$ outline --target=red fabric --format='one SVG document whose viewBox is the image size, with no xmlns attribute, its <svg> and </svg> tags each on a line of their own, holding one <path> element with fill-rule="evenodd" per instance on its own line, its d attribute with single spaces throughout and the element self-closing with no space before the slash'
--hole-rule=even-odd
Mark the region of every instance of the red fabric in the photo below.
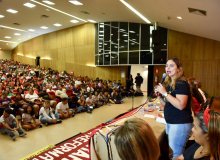
<svg viewBox="0 0 220 160">
<path fill-rule="evenodd" d="M 194 111 L 196 115 L 201 109 L 201 105 L 200 104 L 195 97 L 193 97 L 193 102 L 195 107 L 195 111 Z"/>
<path fill-rule="evenodd" d="M 89 143 L 90 135 L 92 130 L 90 130 L 86 132 L 67 140 L 60 144 L 40 154 L 33 157 L 28 160 L 46 160 L 44 159 L 50 160 L 54 159 L 59 160 L 81 160 L 90 160 L 89 148 Z"/>
<path fill-rule="evenodd" d="M 206 109 L 204 113 L 203 118 L 204 122 L 208 129 L 208 126 L 210 115 L 209 113 L 210 109 Z"/>
<path fill-rule="evenodd" d="M 70 98 L 72 95 L 72 90 L 71 89 L 67 89 L 66 93 Z"/>
</svg>

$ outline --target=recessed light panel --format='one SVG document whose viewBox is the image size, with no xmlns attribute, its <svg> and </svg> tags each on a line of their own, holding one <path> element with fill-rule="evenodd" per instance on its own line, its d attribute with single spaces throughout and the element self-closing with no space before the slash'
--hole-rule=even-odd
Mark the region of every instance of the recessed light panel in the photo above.
<svg viewBox="0 0 220 160">
<path fill-rule="evenodd" d="M 5 15 L 0 15 L 0 18 L 3 18 L 4 16 Z"/>
<path fill-rule="evenodd" d="M 18 43 L 16 42 L 9 41 L 1 40 L 0 40 L 0 42 L 4 42 L 11 43 Z"/>
<path fill-rule="evenodd" d="M 96 23 L 96 21 L 88 19 L 88 21 L 92 23 Z"/>
<path fill-rule="evenodd" d="M 177 17 L 178 19 L 182 19 L 182 17 Z"/>
<path fill-rule="evenodd" d="M 149 20 L 140 13 L 129 4 L 123 0 L 119 0 L 127 7 L 137 15 L 146 22 L 149 23 L 151 23 Z"/>
<path fill-rule="evenodd" d="M 48 27 L 44 26 L 40 27 L 40 28 L 44 29 L 48 29 Z"/>
<path fill-rule="evenodd" d="M 7 12 L 15 13 L 19 12 L 17 11 L 12 9 L 8 9 Z"/>
<path fill-rule="evenodd" d="M 28 31 L 32 32 L 36 31 L 34 29 L 29 29 Z"/>
<path fill-rule="evenodd" d="M 12 37 L 6 36 L 4 38 L 10 39 Z"/>
<path fill-rule="evenodd" d="M 69 2 L 74 4 L 75 5 L 84 5 L 82 3 L 76 0 L 70 0 Z"/>
<path fill-rule="evenodd" d="M 57 23 L 53 25 L 56 26 L 58 27 L 63 25 L 60 25 L 62 24 Z"/>
<path fill-rule="evenodd" d="M 13 35 L 18 35 L 16 36 L 22 35 L 20 33 L 16 33 Z"/>
<path fill-rule="evenodd" d="M 26 4 L 22 4 L 25 6 L 31 8 L 35 7 L 37 5 L 30 3 L 24 3 Z"/>
<path fill-rule="evenodd" d="M 78 23 L 80 21 L 76 20 L 71 20 L 70 22 L 74 23 Z"/>
<path fill-rule="evenodd" d="M 48 0 L 43 0 L 43 2 L 48 4 L 50 5 L 54 5 L 56 4 Z"/>
</svg>

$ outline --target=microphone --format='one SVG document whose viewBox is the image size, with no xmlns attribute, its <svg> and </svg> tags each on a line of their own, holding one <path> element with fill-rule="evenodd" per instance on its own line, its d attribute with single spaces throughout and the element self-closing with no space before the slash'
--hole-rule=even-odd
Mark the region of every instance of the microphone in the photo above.
<svg viewBox="0 0 220 160">
<path fill-rule="evenodd" d="M 160 83 L 162 84 L 164 81 L 166 77 L 166 73 L 163 73 L 163 75 Z"/>
</svg>

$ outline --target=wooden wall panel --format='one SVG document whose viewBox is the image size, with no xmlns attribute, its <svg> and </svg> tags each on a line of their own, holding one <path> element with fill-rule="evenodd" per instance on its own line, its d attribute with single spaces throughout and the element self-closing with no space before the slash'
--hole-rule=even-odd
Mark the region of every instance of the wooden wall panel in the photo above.
<svg viewBox="0 0 220 160">
<path fill-rule="evenodd" d="M 74 71 L 74 76 L 87 76 L 91 78 L 95 78 L 98 77 L 105 80 L 111 79 L 120 80 L 124 85 L 126 82 L 126 77 L 121 79 L 121 70 L 125 70 L 125 74 L 127 77 L 127 71 L 128 67 L 126 66 L 93 67 L 95 64 L 95 25 L 90 23 L 81 25 L 61 30 L 43 35 L 40 36 L 27 41 L 20 44 L 13 50 L 12 59 L 18 61 L 22 63 L 28 64 L 35 65 L 35 59 L 37 56 L 41 56 L 40 63 L 41 67 L 51 68 L 55 70 L 62 71 L 66 70 L 67 72 Z"/>
<path fill-rule="evenodd" d="M 210 96 L 220 96 L 220 89 L 219 91 L 220 83 L 219 84 L 220 76 L 220 42 L 218 41 L 192 35 L 170 30 L 169 35 L 168 58 L 173 58 L 175 57 L 180 59 L 183 64 L 185 75 L 187 77 L 194 77 L 201 81 L 202 85 L 202 89 L 207 92 Z"/>
</svg>

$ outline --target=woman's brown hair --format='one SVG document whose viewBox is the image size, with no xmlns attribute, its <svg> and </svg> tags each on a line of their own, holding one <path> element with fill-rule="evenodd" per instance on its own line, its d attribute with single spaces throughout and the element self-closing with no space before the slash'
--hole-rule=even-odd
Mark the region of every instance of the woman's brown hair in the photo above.
<svg viewBox="0 0 220 160">
<path fill-rule="evenodd" d="M 211 106 L 211 110 L 209 111 L 210 115 L 208 129 L 208 133 L 210 144 L 210 150 L 212 158 L 214 158 L 214 160 L 220 160 L 220 104 L 220 98 L 215 98 Z"/>
<path fill-rule="evenodd" d="M 169 86 L 173 88 L 174 91 L 175 89 L 176 84 L 179 79 L 186 80 L 185 76 L 184 78 L 184 73 L 183 66 L 179 59 L 175 58 L 172 58 L 166 61 L 172 60 L 175 64 L 176 64 L 178 69 L 180 70 L 177 74 L 175 79 L 173 83 L 171 79 L 169 76 L 166 76 L 165 81 L 165 86 Z"/>
<path fill-rule="evenodd" d="M 160 152 L 159 145 L 153 131 L 149 125 L 148 123 L 141 119 L 137 118 L 133 119 L 130 119 L 126 121 L 125 122 L 116 132 L 115 137 L 115 142 L 114 140 L 119 155 L 122 160 L 156 160 L 159 158 Z"/>
</svg>

